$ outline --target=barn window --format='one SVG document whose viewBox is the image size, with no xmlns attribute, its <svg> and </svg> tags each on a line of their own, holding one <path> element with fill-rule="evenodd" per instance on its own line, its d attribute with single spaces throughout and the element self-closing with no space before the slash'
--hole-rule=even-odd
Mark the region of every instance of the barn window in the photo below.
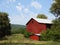
<svg viewBox="0 0 60 45">
<path fill-rule="evenodd" d="M 53 24 L 46 24 L 46 27 L 50 29 L 52 25 Z"/>
</svg>

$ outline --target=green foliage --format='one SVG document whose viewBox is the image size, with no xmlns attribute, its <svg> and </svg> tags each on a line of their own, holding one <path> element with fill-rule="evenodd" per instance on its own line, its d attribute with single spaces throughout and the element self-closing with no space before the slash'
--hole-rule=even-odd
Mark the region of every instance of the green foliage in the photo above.
<svg viewBox="0 0 60 45">
<path fill-rule="evenodd" d="M 41 33 L 42 34 L 40 38 L 41 38 L 41 40 L 47 41 L 52 40 L 53 36 L 52 38 L 52 34 L 53 32 L 48 29 L 46 31 Z"/>
<path fill-rule="evenodd" d="M 14 34 L 23 34 L 26 29 L 27 28 L 23 25 L 11 24 L 12 30 L 11 28 L 11 33 Z"/>
<path fill-rule="evenodd" d="M 47 16 L 43 14 L 39 14 L 38 13 L 37 18 L 47 19 Z"/>
<path fill-rule="evenodd" d="M 26 31 L 25 30 L 24 35 L 27 39 L 28 38 L 30 37 L 30 32 Z"/>
<path fill-rule="evenodd" d="M 51 13 L 54 14 L 55 17 L 58 17 L 60 14 L 60 0 L 54 0 L 54 2 L 51 7 L 50 10 Z"/>
<path fill-rule="evenodd" d="M 27 28 L 19 28 L 15 30 L 11 30 L 11 33 L 14 34 L 24 34 L 24 33 L 26 29 Z"/>
<path fill-rule="evenodd" d="M 51 29 L 53 32 L 55 39 L 54 40 L 60 41 L 60 20 L 54 20 L 54 24 Z"/>
<path fill-rule="evenodd" d="M 8 14 L 3 12 L 0 12 L 0 38 L 4 37 L 6 35 L 10 35 L 11 33 L 11 29 L 10 31 L 11 27 L 10 25 L 9 21 L 10 23 L 8 16 Z"/>
<path fill-rule="evenodd" d="M 60 20 L 56 20 L 52 21 L 54 22 L 51 28 L 52 29 L 47 29 L 46 31 L 42 33 L 41 40 L 51 40 L 56 41 L 60 41 Z"/>
<path fill-rule="evenodd" d="M 28 33 L 25 26 L 23 25 L 16 25 L 12 24 L 11 26 L 12 28 L 11 33 L 14 34 L 24 34 L 24 35 L 27 39 L 30 35 L 29 31 Z"/>
</svg>

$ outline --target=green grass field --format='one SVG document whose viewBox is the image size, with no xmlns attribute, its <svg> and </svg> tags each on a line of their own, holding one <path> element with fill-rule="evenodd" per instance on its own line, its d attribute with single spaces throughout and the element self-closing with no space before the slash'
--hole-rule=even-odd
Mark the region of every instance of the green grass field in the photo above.
<svg viewBox="0 0 60 45">
<path fill-rule="evenodd" d="M 20 34 L 14 34 L 12 35 L 6 38 L 9 38 L 6 40 L 0 40 L 0 45 L 60 45 L 60 42 L 47 41 L 35 41 L 25 38 L 24 35 Z"/>
</svg>

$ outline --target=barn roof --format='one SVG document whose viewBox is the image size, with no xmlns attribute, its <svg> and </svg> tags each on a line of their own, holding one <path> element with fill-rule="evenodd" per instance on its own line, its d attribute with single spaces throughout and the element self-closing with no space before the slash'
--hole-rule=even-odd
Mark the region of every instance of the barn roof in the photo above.
<svg viewBox="0 0 60 45">
<path fill-rule="evenodd" d="M 46 19 L 35 18 L 31 18 L 27 23 L 26 25 L 33 19 L 40 23 L 48 24 L 52 24 L 52 20 Z"/>
<path fill-rule="evenodd" d="M 52 24 L 52 20 L 46 19 L 34 18 L 33 19 L 40 23 Z"/>
</svg>

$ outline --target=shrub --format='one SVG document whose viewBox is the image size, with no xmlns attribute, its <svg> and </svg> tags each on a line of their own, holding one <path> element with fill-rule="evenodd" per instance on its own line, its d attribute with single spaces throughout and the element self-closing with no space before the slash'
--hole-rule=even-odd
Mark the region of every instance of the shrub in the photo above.
<svg viewBox="0 0 60 45">
<path fill-rule="evenodd" d="M 53 32 L 49 29 L 45 30 L 47 31 L 41 33 L 42 35 L 41 36 L 41 40 L 48 41 L 49 40 L 53 40 L 54 39 L 53 34 Z"/>
<path fill-rule="evenodd" d="M 56 32 L 52 30 L 49 29 L 47 30 L 46 31 L 41 33 L 42 34 L 40 38 L 41 38 L 41 40 L 47 41 L 48 40 L 59 41 L 60 41 L 60 35 L 59 32 L 58 34 L 56 30 Z"/>
<path fill-rule="evenodd" d="M 41 39 L 42 40 L 51 40 L 56 41 L 60 41 L 60 20 L 55 20 L 53 25 L 52 25 L 51 29 L 48 29 L 44 32 L 42 32 Z"/>
<path fill-rule="evenodd" d="M 30 32 L 26 31 L 25 30 L 24 35 L 27 39 L 28 38 L 30 37 Z"/>
</svg>

